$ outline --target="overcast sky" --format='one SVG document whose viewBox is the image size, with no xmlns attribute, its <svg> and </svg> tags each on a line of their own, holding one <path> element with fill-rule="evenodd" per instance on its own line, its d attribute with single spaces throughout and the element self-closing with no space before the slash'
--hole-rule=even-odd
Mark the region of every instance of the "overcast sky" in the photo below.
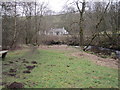
<svg viewBox="0 0 120 90">
<path fill-rule="evenodd" d="M 62 10 L 62 9 L 64 5 L 68 0 L 35 0 L 38 1 L 44 1 L 50 4 L 49 5 L 49 6 L 53 11 L 58 12 L 61 10 Z"/>
<path fill-rule="evenodd" d="M 56 12 L 60 12 L 63 8 L 63 6 L 67 3 L 69 3 L 74 1 L 76 0 L 35 0 L 37 1 L 41 1 L 44 2 L 42 1 L 49 3 L 49 7 L 54 11 Z M 89 2 L 93 1 L 92 2 L 105 1 L 110 1 L 108 0 L 85 0 L 87 1 L 91 1 Z M 111 0 L 114 1 L 120 1 L 120 0 Z M 83 0 L 81 0 L 81 1 L 82 1 Z"/>
<path fill-rule="evenodd" d="M 63 6 L 67 3 L 69 3 L 75 0 L 37 0 L 36 1 L 41 2 L 45 2 L 49 4 L 50 9 L 56 12 L 60 12 L 63 8 Z M 108 0 L 85 0 L 87 1 L 91 1 L 89 2 L 93 1 L 95 2 L 102 1 L 110 1 Z M 17 1 L 24 1 L 31 2 L 29 1 L 34 1 L 36 0 L 16 0 Z M 12 0 L 0 0 L 1 1 L 14 1 Z M 120 1 L 120 0 L 111 0 L 114 1 Z M 81 1 L 82 1 L 83 0 L 81 0 Z"/>
</svg>

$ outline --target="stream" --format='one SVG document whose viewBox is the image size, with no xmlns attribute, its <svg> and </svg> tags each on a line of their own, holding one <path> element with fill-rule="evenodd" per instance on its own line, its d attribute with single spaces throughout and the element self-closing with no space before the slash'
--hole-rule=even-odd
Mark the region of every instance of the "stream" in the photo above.
<svg viewBox="0 0 120 90">
<path fill-rule="evenodd" d="M 88 46 L 89 47 L 85 50 L 87 51 L 91 51 L 96 53 L 100 53 L 104 55 L 110 55 L 114 54 L 114 57 L 120 59 L 120 51 L 118 50 L 117 50 L 106 48 L 94 46 Z M 86 46 L 84 46 L 84 48 L 88 47 Z M 78 47 L 80 46 L 76 46 L 74 47 Z"/>
</svg>

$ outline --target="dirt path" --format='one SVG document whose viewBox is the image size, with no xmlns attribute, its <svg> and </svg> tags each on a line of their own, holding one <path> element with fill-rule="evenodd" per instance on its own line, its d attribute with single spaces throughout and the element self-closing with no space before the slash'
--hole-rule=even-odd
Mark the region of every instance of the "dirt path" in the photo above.
<svg viewBox="0 0 120 90">
<path fill-rule="evenodd" d="M 113 59 L 109 58 L 102 58 L 92 54 L 89 54 L 85 52 L 75 52 L 77 53 L 73 53 L 70 55 L 78 57 L 79 59 L 82 55 L 82 57 L 86 57 L 87 58 L 98 65 L 110 67 L 114 68 L 118 68 L 118 60 Z"/>
<path fill-rule="evenodd" d="M 113 59 L 109 58 L 102 58 L 95 55 L 91 54 L 81 51 L 78 49 L 71 47 L 70 47 L 66 45 L 55 45 L 51 46 L 42 46 L 38 47 L 41 49 L 45 49 L 49 50 L 47 49 L 60 51 L 69 52 L 67 51 L 71 52 L 69 53 L 71 56 L 75 56 L 76 57 L 81 58 L 85 57 L 89 59 L 87 60 L 90 60 L 98 65 L 105 66 L 113 68 L 118 68 L 118 60 Z"/>
</svg>

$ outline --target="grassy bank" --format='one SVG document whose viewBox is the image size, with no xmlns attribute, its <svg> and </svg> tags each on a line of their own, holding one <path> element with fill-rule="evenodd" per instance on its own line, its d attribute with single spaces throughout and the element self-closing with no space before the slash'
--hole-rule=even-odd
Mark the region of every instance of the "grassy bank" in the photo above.
<svg viewBox="0 0 120 90">
<path fill-rule="evenodd" d="M 7 84 L 9 84 L 15 81 L 23 83 L 26 88 L 68 88 L 66 87 L 75 88 L 99 88 L 118 88 L 118 70 L 102 66 L 99 66 L 93 63 L 85 57 L 79 58 L 73 56 L 67 55 L 68 53 L 68 51 L 64 52 L 61 51 L 59 52 L 53 49 L 52 50 L 38 49 L 33 52 L 31 52 L 28 50 L 20 50 L 12 52 L 9 52 L 8 56 L 7 57 L 3 63 L 3 82 Z M 33 66 L 31 65 L 35 65 L 35 68 L 30 71 L 30 73 L 23 73 L 23 71 L 27 70 L 26 67 L 27 66 Z M 16 70 L 16 72 L 11 72 L 17 75 L 14 76 L 7 75 L 10 73 L 9 71 L 11 68 Z M 35 64 L 31 63 L 32 61 L 36 61 L 37 63 Z M 28 62 L 27 63 L 23 62 L 24 60 Z"/>
</svg>

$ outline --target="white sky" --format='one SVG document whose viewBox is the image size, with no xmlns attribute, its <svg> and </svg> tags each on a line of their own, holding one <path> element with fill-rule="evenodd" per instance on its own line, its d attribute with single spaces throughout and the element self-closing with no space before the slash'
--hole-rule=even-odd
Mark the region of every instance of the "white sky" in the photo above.
<svg viewBox="0 0 120 90">
<path fill-rule="evenodd" d="M 35 1 L 40 1 L 44 2 L 42 1 L 49 3 L 49 7 L 52 8 L 50 9 L 56 12 L 60 12 L 63 8 L 63 6 L 67 3 L 69 3 L 74 1 L 76 0 L 37 0 Z M 91 2 L 92 1 L 92 2 L 105 1 L 105 2 L 110 0 L 87 0 L 85 0 Z M 120 0 L 111 0 L 112 1 L 120 1 Z M 82 1 L 83 0 L 81 0 L 81 1 Z"/>
<path fill-rule="evenodd" d="M 71 2 L 76 0 L 37 0 L 36 1 L 41 2 L 45 2 L 49 3 L 49 5 L 50 9 L 56 12 L 60 12 L 63 8 L 63 6 L 67 3 L 65 2 L 69 2 L 67 1 Z M 90 2 L 91 1 L 97 2 L 100 1 L 110 1 L 108 0 L 85 0 Z M 17 1 L 24 1 L 31 2 L 29 1 L 34 1 L 36 0 L 16 0 Z M 1 1 L 16 1 L 14 0 L 0 0 Z M 120 1 L 120 0 L 110 0 L 113 1 Z M 82 1 L 83 0 L 81 0 L 81 1 Z"/>
<path fill-rule="evenodd" d="M 59 12 L 61 9 L 62 11 L 62 9 L 64 5 L 67 1 L 68 0 L 35 0 L 38 1 L 43 1 L 48 3 L 50 8 L 54 11 L 57 12 Z"/>
</svg>

